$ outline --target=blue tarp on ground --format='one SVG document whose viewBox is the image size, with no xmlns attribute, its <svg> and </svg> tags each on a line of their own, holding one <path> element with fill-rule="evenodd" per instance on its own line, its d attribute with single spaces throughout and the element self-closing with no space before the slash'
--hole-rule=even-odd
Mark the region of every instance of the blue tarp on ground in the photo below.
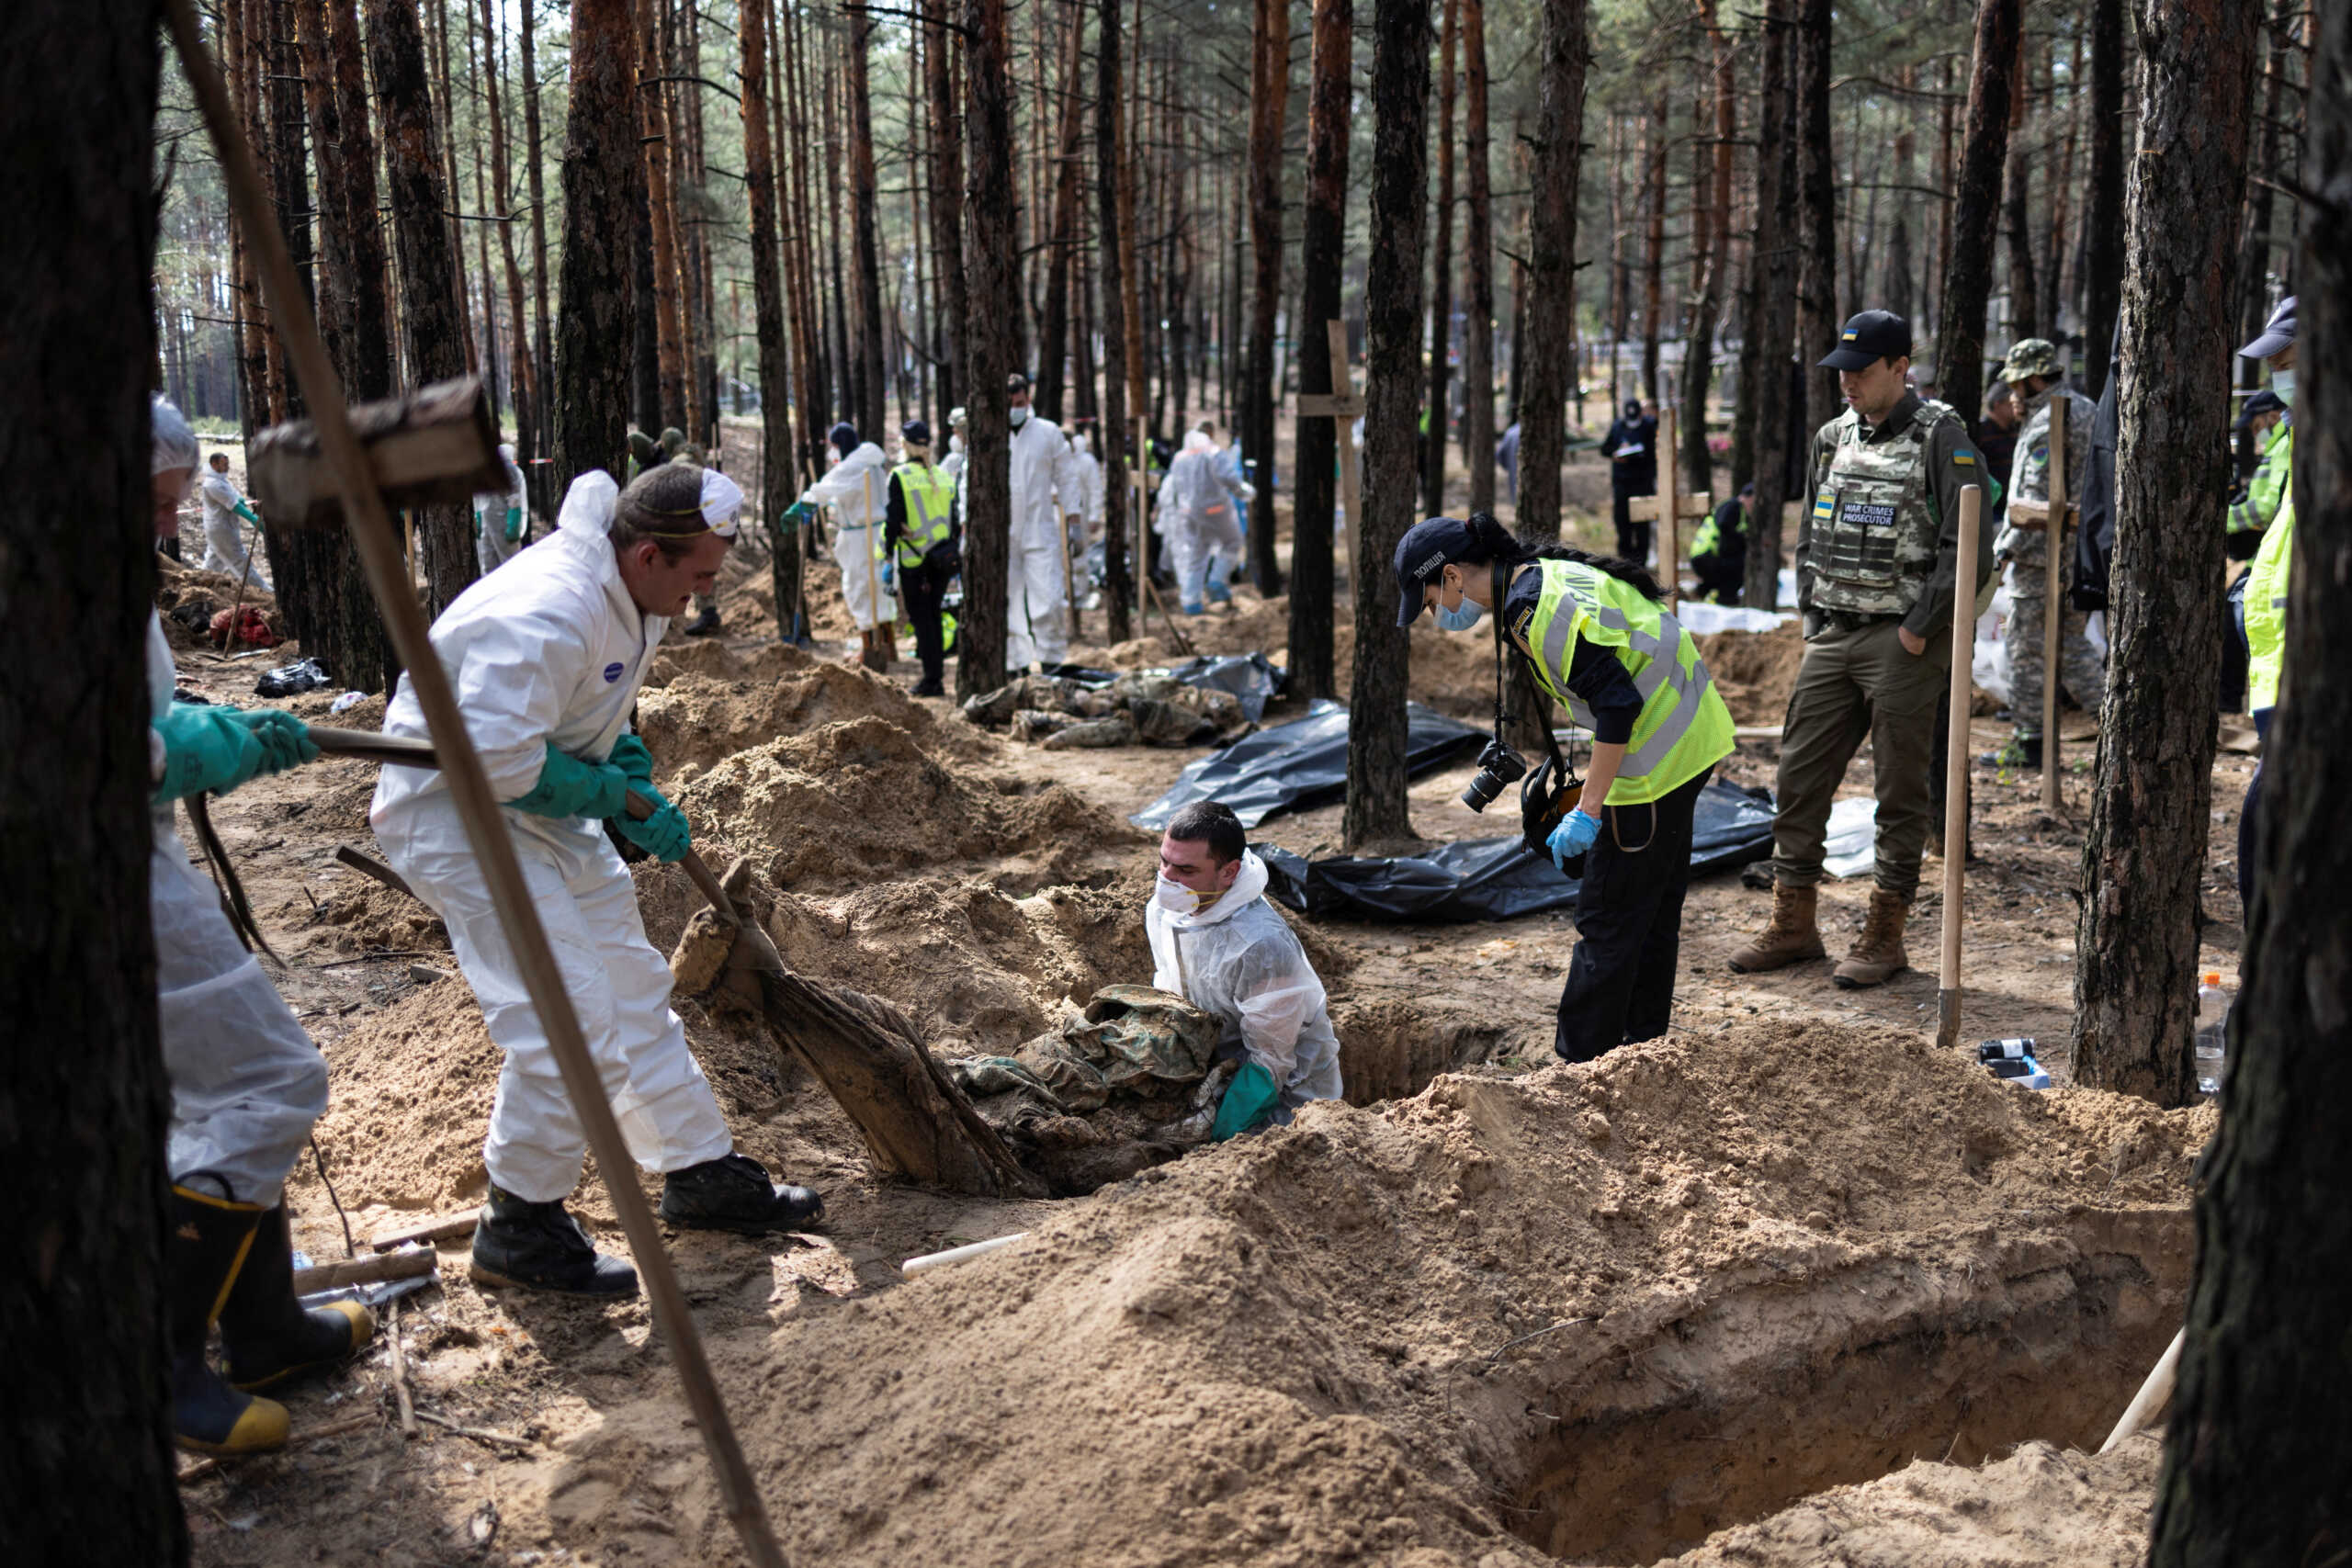
<svg viewBox="0 0 2352 1568">
<path fill-rule="evenodd" d="M 1250 734 L 1189 764 L 1164 795 L 1129 820 L 1137 827 L 1157 832 L 1184 806 L 1204 798 L 1230 807 L 1245 828 L 1253 828 L 1278 812 L 1310 808 L 1343 798 L 1346 785 L 1348 709 L 1333 700 L 1317 699 L 1302 718 Z M 1487 732 L 1414 704 L 1408 704 L 1408 775 L 1419 775 L 1464 755 L 1475 755 L 1487 740 Z"/>
<path fill-rule="evenodd" d="M 1266 896 L 1313 919 L 1338 918 L 1376 921 L 1469 922 L 1506 919 L 1575 904 L 1580 886 L 1517 837 L 1450 842 L 1422 856 L 1385 858 L 1334 857 L 1312 862 L 1270 844 L 1254 845 L 1271 874 Z M 1691 865 L 1694 875 L 1740 866 L 1770 855 L 1773 808 L 1769 791 L 1749 791 L 1719 780 L 1703 789 L 1697 803 Z"/>
</svg>

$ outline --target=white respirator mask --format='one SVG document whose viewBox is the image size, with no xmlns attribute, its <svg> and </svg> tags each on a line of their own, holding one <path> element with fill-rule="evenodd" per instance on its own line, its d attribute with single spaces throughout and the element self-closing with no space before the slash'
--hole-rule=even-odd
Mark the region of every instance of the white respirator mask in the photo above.
<svg viewBox="0 0 2352 1568">
<path fill-rule="evenodd" d="M 1206 893 L 1199 892 L 1163 874 L 1155 876 L 1154 900 L 1162 908 L 1175 914 L 1191 915 L 1207 908 L 1223 896 L 1221 891 Z"/>
<path fill-rule="evenodd" d="M 1009 417 L 1012 427 L 1016 430 L 1022 427 L 1030 416 L 1031 410 L 1028 405 L 1012 405 L 1009 410 Z"/>
</svg>

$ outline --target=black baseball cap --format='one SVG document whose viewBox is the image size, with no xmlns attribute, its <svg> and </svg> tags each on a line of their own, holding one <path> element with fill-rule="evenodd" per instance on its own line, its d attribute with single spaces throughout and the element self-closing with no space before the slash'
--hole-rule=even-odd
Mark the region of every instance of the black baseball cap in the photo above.
<svg viewBox="0 0 2352 1568">
<path fill-rule="evenodd" d="M 2239 356 L 2250 358 L 2267 358 L 2279 354 L 2296 342 L 2298 327 L 2298 297 L 2290 296 L 2282 299 L 2270 314 L 2261 334 L 2237 351 Z"/>
<path fill-rule="evenodd" d="M 1473 536 L 1467 524 L 1453 517 L 1430 517 L 1412 526 L 1398 543 L 1392 561 L 1400 596 L 1396 626 L 1408 627 L 1423 610 L 1424 590 L 1446 564 L 1464 560 L 1473 549 Z"/>
<path fill-rule="evenodd" d="M 1845 371 L 1861 370 L 1880 359 L 1909 355 L 1913 347 L 1912 331 L 1905 318 L 1885 310 L 1866 310 L 1850 318 L 1840 332 L 1838 345 L 1816 364 L 1818 367 Z"/>
<path fill-rule="evenodd" d="M 902 441 L 910 445 L 928 446 L 933 440 L 931 429 L 925 421 L 919 419 L 910 419 L 902 424 L 900 433 Z"/>
<path fill-rule="evenodd" d="M 2235 423 L 2237 427 L 2242 429 L 2249 426 L 2253 419 L 2262 414 L 2284 411 L 2286 404 L 2276 393 L 2266 389 L 2256 392 L 2247 398 Z"/>
</svg>

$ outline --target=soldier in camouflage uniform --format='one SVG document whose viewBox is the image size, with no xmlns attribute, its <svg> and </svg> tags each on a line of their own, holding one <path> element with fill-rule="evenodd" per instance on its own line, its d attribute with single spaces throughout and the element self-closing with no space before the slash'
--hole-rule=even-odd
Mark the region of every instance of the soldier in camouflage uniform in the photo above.
<svg viewBox="0 0 2352 1568">
<path fill-rule="evenodd" d="M 1823 367 L 1838 369 L 1849 409 L 1816 432 L 1812 449 L 1810 503 L 1794 548 L 1798 599 L 1807 647 L 1783 728 L 1777 795 L 1774 909 L 1769 927 L 1730 958 L 1738 972 L 1768 970 L 1826 954 L 1815 916 L 1827 817 L 1849 762 L 1866 738 L 1871 744 L 1877 808 L 1875 884 L 1864 932 L 1832 977 L 1843 987 L 1877 985 L 1908 965 L 1902 937 L 1933 812 L 1929 765 L 1939 698 L 1948 685 L 1962 491 L 1984 482 L 1982 457 L 1955 411 L 1908 389 L 1910 329 L 1904 318 L 1874 310 L 1850 319 Z M 1990 571 L 1990 543 L 1981 543 L 1960 595 L 1969 604 Z"/>
<path fill-rule="evenodd" d="M 2051 408 L 2060 397 L 2066 400 L 2066 498 L 2069 505 L 2078 504 L 2086 475 L 2096 405 L 2086 396 L 2063 385 L 2064 368 L 2057 348 L 2046 339 L 2028 338 L 2014 344 L 2000 372 L 2022 398 L 2027 412 L 2009 473 L 2008 514 L 1995 542 L 1996 561 L 2005 569 L 2011 606 L 2003 636 L 2010 668 L 2010 710 L 2016 729 L 2010 741 L 1980 760 L 1996 767 L 2039 769 L 2041 765 L 2048 544 L 2047 529 L 2021 526 L 2014 513 L 2018 504 L 2048 505 Z M 2066 691 L 2084 710 L 2096 714 L 2103 687 L 2102 664 L 2086 635 L 2086 614 L 2065 603 L 2062 578 L 2061 673 Z M 2062 560 L 2062 570 L 2071 576 L 2071 560 Z"/>
</svg>

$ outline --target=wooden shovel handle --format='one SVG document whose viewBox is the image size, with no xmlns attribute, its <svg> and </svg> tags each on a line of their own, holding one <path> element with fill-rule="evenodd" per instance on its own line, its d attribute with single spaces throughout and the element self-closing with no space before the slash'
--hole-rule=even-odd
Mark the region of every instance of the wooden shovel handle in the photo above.
<svg viewBox="0 0 2352 1568">
<path fill-rule="evenodd" d="M 437 768 L 439 761 L 430 740 L 366 731 L 316 725 L 308 728 L 309 736 L 323 753 L 409 767 Z M 678 863 L 715 910 L 732 925 L 743 923 L 718 880 L 702 858 L 691 847 Z M 646 820 L 656 809 L 648 799 L 632 789 L 626 794 L 626 808 L 632 820 Z"/>
</svg>

